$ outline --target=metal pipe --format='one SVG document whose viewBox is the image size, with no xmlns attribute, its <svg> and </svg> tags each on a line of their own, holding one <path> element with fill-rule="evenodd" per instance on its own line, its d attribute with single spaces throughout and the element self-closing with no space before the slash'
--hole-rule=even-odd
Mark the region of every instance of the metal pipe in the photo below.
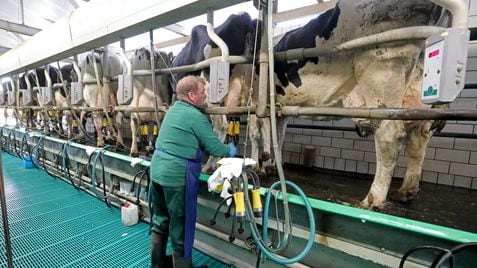
<svg viewBox="0 0 477 268">
<path fill-rule="evenodd" d="M 160 69 L 156 70 L 156 73 L 163 74 L 175 73 L 196 71 L 208 68 L 211 62 L 219 60 L 220 56 L 216 57 L 213 57 L 203 61 L 194 64 L 181 66 L 177 67 L 168 68 Z M 249 63 L 251 62 L 251 58 L 242 56 L 228 56 L 228 62 L 232 64 L 236 64 Z M 136 74 L 136 70 L 134 73 Z"/>
<path fill-rule="evenodd" d="M 156 121 L 157 126 L 160 126 L 160 118 L 158 108 L 158 100 L 159 94 L 156 82 L 155 67 L 156 69 L 155 62 L 155 51 L 154 42 L 153 31 L 151 28 L 149 32 L 150 42 L 150 50 L 151 54 L 150 59 L 151 83 L 152 91 L 154 95 L 154 113 Z M 134 87 L 133 89 L 130 90 L 134 90 Z M 133 135 L 135 135 L 134 132 Z"/>
<path fill-rule="evenodd" d="M 208 9 L 206 14 L 207 16 L 207 23 L 209 23 L 213 25 L 214 25 L 214 10 L 210 9 Z"/>
<path fill-rule="evenodd" d="M 429 0 L 432 2 L 443 7 L 451 12 L 452 16 L 452 27 L 455 28 L 463 28 L 467 29 L 468 27 L 468 18 L 469 16 L 467 7 L 465 1 L 459 0 Z"/>
<path fill-rule="evenodd" d="M 436 109 L 418 109 L 396 108 L 352 108 L 320 107 L 309 107 L 289 106 L 285 106 L 280 109 L 279 114 L 287 116 L 323 116 L 332 117 L 355 118 L 367 118 L 393 120 L 431 120 L 435 119 L 442 120 L 469 120 L 467 121 L 477 120 L 477 112 L 474 110 L 458 110 Z"/>
<path fill-rule="evenodd" d="M 242 114 L 247 114 L 247 113 L 250 108 L 251 113 L 254 113 L 256 109 L 253 107 L 209 107 L 201 109 L 204 113 L 208 114 L 217 115 L 232 115 L 237 114 L 235 115 Z"/>
<path fill-rule="evenodd" d="M 258 102 L 256 115 L 262 118 L 266 116 L 267 109 L 268 85 L 268 63 L 269 65 L 268 50 L 269 48 L 268 43 L 267 26 L 268 20 L 262 19 L 263 26 L 262 31 L 260 51 L 259 58 L 259 74 L 258 97 Z M 267 15 L 266 10 L 264 7 L 261 11 L 262 18 L 265 18 Z"/>
<path fill-rule="evenodd" d="M 277 122 L 275 110 L 275 90 L 269 90 L 270 98 L 271 130 L 272 133 L 273 149 L 275 157 L 275 161 L 281 188 L 282 196 L 282 201 L 284 213 L 284 237 L 273 251 L 276 252 L 285 249 L 290 241 L 292 228 L 291 227 L 291 220 L 288 202 L 286 181 L 282 164 L 282 153 L 280 149 L 279 151 L 277 128 Z M 267 13 L 268 51 L 269 65 L 268 63 L 269 71 L 269 86 L 275 86 L 274 75 L 274 66 L 273 43 L 273 33 L 272 22 L 273 4 L 272 0 L 267 2 Z"/>
<path fill-rule="evenodd" d="M 115 53 L 119 54 L 120 58 L 122 59 L 123 65 L 123 74 L 132 75 L 132 65 L 125 53 L 123 48 L 116 49 L 115 47 L 111 47 L 108 49 L 112 49 Z M 111 76 L 111 81 L 113 81 L 112 77 Z M 117 79 L 117 77 L 114 78 Z M 123 40 L 125 39 L 120 39 Z"/>
<path fill-rule="evenodd" d="M 74 70 L 77 75 L 78 83 L 83 83 L 83 79 L 82 75 L 81 70 L 78 64 L 77 56 L 75 54 L 75 60 L 73 62 L 73 68 Z"/>
<path fill-rule="evenodd" d="M 140 107 L 122 106 L 116 106 L 118 107 L 113 107 L 112 110 L 118 112 L 130 112 L 128 113 L 135 112 L 155 112 L 156 110 L 156 108 L 154 107 Z M 167 112 L 167 108 L 164 106 L 155 106 L 157 107 L 157 111 L 160 112 Z"/>
<path fill-rule="evenodd" d="M 322 107 L 283 106 L 276 112 L 280 116 L 322 116 L 329 117 L 352 118 L 386 119 L 389 120 L 455 120 L 472 121 L 477 120 L 477 111 L 473 110 L 453 109 L 419 109 L 397 108 L 356 108 Z M 243 106 L 237 107 L 211 107 L 203 108 L 202 111 L 207 114 L 220 115 L 247 114 L 249 107 Z M 135 112 L 154 112 L 153 107 L 138 107 L 118 106 L 114 107 L 110 106 L 108 111 Z M 72 108 L 73 110 L 86 111 L 102 111 L 104 108 L 96 107 L 86 107 L 78 106 Z M 18 109 L 42 110 L 45 107 L 37 106 L 32 106 L 28 107 L 22 107 Z M 66 110 L 70 108 L 64 107 L 51 106 L 51 110 Z M 167 112 L 167 106 L 158 106 L 158 110 L 162 112 Z M 2 106 L 1 108 L 8 109 L 12 109 L 15 107 L 7 106 Z M 256 108 L 251 106 L 251 113 L 256 113 Z M 268 112 L 265 114 L 268 116 Z"/>
<path fill-rule="evenodd" d="M 228 60 L 229 54 L 229 50 L 227 45 L 215 32 L 213 27 L 211 23 L 207 23 L 207 32 L 211 40 L 218 46 L 221 51 L 221 61 L 227 62 Z"/>
<path fill-rule="evenodd" d="M 13 267 L 13 261 L 11 248 L 11 244 L 9 226 L 8 219 L 7 206 L 5 194 L 4 181 L 3 172 L 2 149 L 0 145 L 0 200 L 1 198 L 0 203 L 1 206 L 4 231 L 5 242 L 7 257 L 7 263 L 9 268 Z"/>
<path fill-rule="evenodd" d="M 433 26 L 417 26 L 415 27 L 410 27 L 392 30 L 355 39 L 330 48 L 325 47 L 303 48 L 299 48 L 281 52 L 274 53 L 274 61 L 299 60 L 303 60 L 307 58 L 339 53 L 342 53 L 368 46 L 375 46 L 376 44 L 380 44 L 406 40 L 423 40 L 427 38 L 431 35 L 445 31 L 445 28 Z"/>
</svg>

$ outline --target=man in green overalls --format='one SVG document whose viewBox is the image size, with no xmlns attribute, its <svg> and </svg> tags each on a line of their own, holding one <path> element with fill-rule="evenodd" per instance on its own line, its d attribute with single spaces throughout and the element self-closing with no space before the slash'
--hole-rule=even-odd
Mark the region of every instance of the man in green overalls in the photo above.
<svg viewBox="0 0 477 268">
<path fill-rule="evenodd" d="M 198 108 L 203 105 L 207 97 L 205 90 L 205 82 L 202 78 L 195 76 L 186 76 L 179 81 L 176 88 L 177 100 L 168 111 L 161 125 L 159 134 L 156 144 L 156 148 L 151 161 L 151 181 L 150 191 L 153 210 L 152 221 L 151 252 L 151 267 L 167 267 L 170 263 L 170 258 L 167 262 L 166 251 L 167 240 L 170 236 L 173 249 L 173 267 L 192 267 L 192 260 L 191 255 L 194 236 L 196 216 L 197 196 L 199 185 L 198 178 L 200 174 L 202 156 L 204 150 L 217 157 L 235 156 L 236 149 L 233 143 L 226 145 L 221 142 L 214 133 L 211 125 L 207 118 Z"/>
</svg>

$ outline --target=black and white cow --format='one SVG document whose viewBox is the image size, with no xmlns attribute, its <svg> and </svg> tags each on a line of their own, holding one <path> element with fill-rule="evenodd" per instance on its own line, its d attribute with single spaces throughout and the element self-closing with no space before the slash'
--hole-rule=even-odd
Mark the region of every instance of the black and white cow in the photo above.
<svg viewBox="0 0 477 268">
<path fill-rule="evenodd" d="M 383 108 L 394 108 L 409 107 L 418 108 L 427 107 L 420 103 L 419 94 L 422 77 L 422 57 L 423 41 L 408 40 L 384 44 L 376 44 L 371 47 L 365 47 L 348 53 L 275 63 L 277 102 L 282 105 L 299 106 L 321 106 Z M 441 9 L 429 1 L 401 0 L 340 0 L 334 9 L 329 10 L 302 27 L 287 33 L 274 47 L 275 52 L 298 48 L 326 47 L 330 48 L 353 39 L 393 29 L 413 26 L 434 25 L 441 15 Z M 430 122 L 424 121 L 409 122 L 390 120 L 355 120 L 360 127 L 370 130 L 374 133 L 376 154 L 376 172 L 369 193 L 359 206 L 366 208 L 384 208 L 400 146 L 404 143 L 408 160 L 405 179 L 400 189 L 391 196 L 400 201 L 409 201 L 415 198 L 419 190 L 423 162 L 428 142 L 431 136 Z M 282 144 L 287 120 L 285 117 L 281 122 Z"/>
<path fill-rule="evenodd" d="M 151 75 L 145 76 L 134 76 L 133 93 L 133 100 L 129 107 L 154 107 L 155 103 L 155 92 L 153 92 Z M 132 142 L 130 153 L 131 156 L 138 156 L 138 149 L 137 138 L 139 126 L 141 121 L 146 122 L 156 122 L 156 118 L 155 113 L 146 112 L 144 113 L 131 113 L 131 124 Z M 157 103 L 160 106 L 171 104 L 172 92 L 169 81 L 170 77 L 169 75 L 155 75 L 155 86 L 158 92 Z M 151 66 L 151 54 L 149 49 L 143 47 L 135 50 L 133 54 L 129 57 L 133 70 L 150 70 Z M 170 56 L 161 51 L 155 51 L 154 59 L 155 61 L 155 69 L 170 67 Z M 163 117 L 164 113 L 161 112 L 157 123 L 159 127 Z"/>
<path fill-rule="evenodd" d="M 246 13 L 232 15 L 222 24 L 214 29 L 215 33 L 228 45 L 230 55 L 240 55 L 251 56 L 253 52 L 255 34 L 257 23 L 251 19 L 250 15 Z M 217 46 L 211 40 L 208 35 L 206 26 L 202 25 L 198 25 L 192 29 L 191 38 L 180 53 L 175 58 L 172 64 L 173 67 L 192 64 L 216 56 L 220 56 L 220 51 Z M 258 88 L 256 76 L 253 84 L 251 83 L 252 75 L 254 69 L 251 64 L 243 64 L 239 65 L 232 65 L 230 71 L 229 92 L 224 101 L 224 106 L 229 107 L 246 106 L 250 87 Z M 260 146 L 261 143 L 263 147 L 262 159 L 264 162 L 263 170 L 270 165 L 270 123 L 268 118 L 258 118 L 253 115 L 250 120 L 250 131 L 249 135 L 251 144 L 252 158 L 258 162 Z M 210 115 L 216 135 L 223 141 L 225 141 L 228 125 L 226 116 L 220 115 Z M 210 172 L 215 166 L 215 159 L 210 158 L 202 172 Z M 189 74 L 198 74 L 202 72 L 196 72 L 194 73 L 185 73 L 174 75 L 174 80 L 177 81 L 181 78 Z M 208 69 L 201 73 L 208 81 Z M 261 42 L 257 40 L 257 45 Z M 256 105 L 253 101 L 251 105 Z"/>
<path fill-rule="evenodd" d="M 44 87 L 48 87 L 52 88 L 53 84 L 60 82 L 59 77 L 59 72 L 57 68 L 48 65 L 46 68 L 40 67 L 26 73 L 20 77 L 19 82 L 19 89 L 31 89 L 36 88 L 36 90 L 33 90 L 32 97 L 32 106 L 44 106 L 42 91 Z M 59 106 L 66 104 L 67 106 L 66 98 L 66 94 L 62 88 L 53 92 L 54 95 L 63 96 L 57 101 L 60 103 Z M 59 113 L 51 113 L 47 114 L 43 113 L 43 118 L 48 118 L 49 123 L 56 127 L 56 123 L 60 120 L 55 116 L 54 115 Z M 28 111 L 28 121 L 30 121 L 32 116 L 31 111 Z M 48 124 L 44 124 L 44 128 L 46 132 L 49 129 Z M 54 97 L 53 99 L 53 105 L 57 105 Z"/>
<path fill-rule="evenodd" d="M 93 53 L 88 53 L 81 62 L 82 81 L 84 82 L 83 91 L 83 95 L 86 106 L 101 108 L 118 105 L 117 96 L 118 82 L 109 79 L 123 73 L 123 67 L 121 59 L 114 51 L 107 50 L 101 54 Z M 104 113 L 102 112 L 93 112 L 93 119 L 97 135 L 97 147 L 103 147 L 105 144 L 104 136 L 101 130 Z M 118 127 L 116 137 L 117 143 L 122 145 L 123 143 L 122 131 Z M 121 125 L 122 116 L 119 113 L 115 115 L 114 125 Z M 90 81 L 97 81 L 97 83 L 84 83 L 89 80 Z M 82 112 L 81 121 L 83 121 L 84 112 L 83 114 Z"/>
</svg>

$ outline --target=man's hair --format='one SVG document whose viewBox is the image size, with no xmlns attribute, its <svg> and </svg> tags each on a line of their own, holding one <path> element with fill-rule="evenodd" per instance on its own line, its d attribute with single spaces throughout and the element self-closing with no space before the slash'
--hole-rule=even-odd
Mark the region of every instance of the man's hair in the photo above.
<svg viewBox="0 0 477 268">
<path fill-rule="evenodd" d="M 189 75 L 182 78 L 177 84 L 176 89 L 177 99 L 182 100 L 186 100 L 189 92 L 194 92 L 194 93 L 198 91 L 198 86 L 201 82 L 204 86 L 206 83 L 204 79 L 198 76 Z"/>
</svg>

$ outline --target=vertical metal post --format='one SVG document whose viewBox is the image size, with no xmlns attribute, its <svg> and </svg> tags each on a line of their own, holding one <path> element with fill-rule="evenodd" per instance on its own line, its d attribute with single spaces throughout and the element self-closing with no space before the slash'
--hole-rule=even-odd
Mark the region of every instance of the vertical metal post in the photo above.
<svg viewBox="0 0 477 268">
<path fill-rule="evenodd" d="M 150 43 L 150 50 L 151 54 L 150 59 L 150 65 L 152 84 L 152 90 L 154 94 L 154 101 L 155 113 L 156 123 L 159 125 L 160 122 L 158 110 L 157 108 L 159 103 L 158 102 L 159 92 L 155 92 L 158 91 L 156 88 L 157 87 L 156 83 L 155 62 L 155 51 L 154 38 L 153 29 L 150 29 L 149 33 Z"/>
<path fill-rule="evenodd" d="M 214 10 L 210 9 L 208 9 L 207 12 L 207 22 L 211 24 L 212 25 L 214 25 Z"/>
<path fill-rule="evenodd" d="M 274 34 L 272 33 L 268 33 L 267 28 L 268 30 L 267 21 L 267 16 L 273 16 L 267 13 L 266 8 L 262 8 L 260 13 L 262 17 L 262 26 L 261 41 L 259 59 L 259 74 L 258 103 L 256 113 L 257 117 L 263 118 L 267 116 L 266 110 L 267 106 L 268 88 L 269 62 L 268 51 L 268 34 Z M 274 88 L 269 89 L 274 91 Z"/>
<path fill-rule="evenodd" d="M 24 4 L 23 0 L 20 0 L 20 14 L 21 24 L 24 25 L 25 25 L 24 14 Z"/>
<path fill-rule="evenodd" d="M 120 42 L 120 46 L 125 52 L 125 38 L 121 38 L 119 42 Z"/>
<path fill-rule="evenodd" d="M 7 263 L 9 268 L 13 268 L 13 262 L 12 258 L 11 245 L 9 228 L 7 211 L 7 207 L 5 194 L 4 181 L 3 174 L 2 149 L 0 145 L 0 203 L 2 211 L 3 224 L 4 228 L 5 243 L 7 256 Z"/>
</svg>

